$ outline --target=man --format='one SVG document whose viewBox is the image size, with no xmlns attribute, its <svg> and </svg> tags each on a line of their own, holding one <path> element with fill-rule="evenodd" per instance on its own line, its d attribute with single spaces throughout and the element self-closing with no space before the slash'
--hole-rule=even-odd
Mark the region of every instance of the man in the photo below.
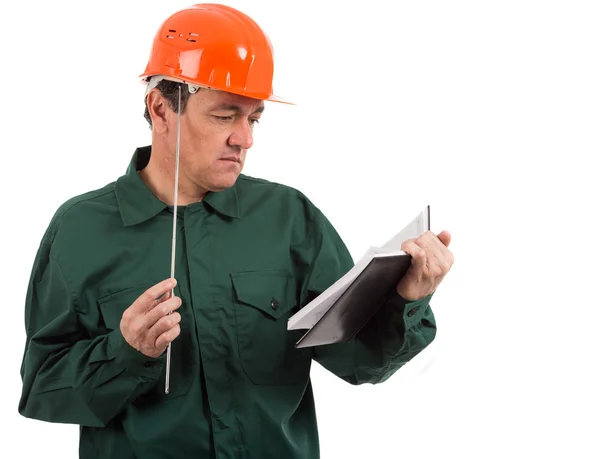
<svg viewBox="0 0 600 459">
<path fill-rule="evenodd" d="M 22 368 L 23 390 L 19 410 L 22 415 L 44 421 L 80 424 L 80 458 L 159 458 L 319 458 L 319 442 L 309 372 L 313 359 L 350 384 L 381 383 L 434 340 L 436 326 L 428 301 L 452 264 L 449 233 L 428 233 L 401 246 L 413 257 L 410 269 L 372 320 L 351 342 L 300 349 L 293 348 L 301 333 L 287 330 L 287 319 L 350 269 L 353 262 L 342 240 L 323 214 L 298 190 L 240 174 L 266 100 L 279 101 L 271 92 L 273 64 L 269 39 L 248 16 L 223 5 L 199 5 L 179 12 L 167 19 L 157 34 L 145 77 L 148 81 L 145 115 L 152 126 L 152 146 L 136 150 L 126 174 L 104 188 L 71 199 L 58 209 L 43 238 L 33 268 L 26 301 L 27 340 Z M 175 281 L 169 275 L 174 212 L 176 217 Z"/>
</svg>

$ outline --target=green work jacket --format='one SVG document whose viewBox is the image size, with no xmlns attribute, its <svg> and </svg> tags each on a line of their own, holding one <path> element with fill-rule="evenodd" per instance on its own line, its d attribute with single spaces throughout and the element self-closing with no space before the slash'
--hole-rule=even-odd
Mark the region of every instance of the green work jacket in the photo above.
<svg viewBox="0 0 600 459">
<path fill-rule="evenodd" d="M 149 358 L 126 343 L 119 328 L 122 314 L 146 289 L 170 276 L 173 217 L 173 208 L 158 199 L 136 173 L 148 163 L 151 147 L 137 148 L 125 175 L 101 189 L 72 198 L 57 209 L 43 237 L 36 256 L 26 296 L 25 319 L 27 337 L 21 371 L 23 387 L 18 411 L 24 416 L 45 421 L 80 425 L 80 457 L 86 459 L 243 459 L 318 459 L 319 443 L 310 372 L 313 360 L 350 384 L 381 383 L 432 342 L 437 331 L 429 297 L 409 304 L 394 292 L 362 331 L 350 342 L 299 349 L 293 347 L 304 331 L 287 331 L 287 319 L 332 284 L 354 265 L 348 250 L 326 217 L 302 193 L 290 187 L 241 175 L 232 188 L 209 194 L 200 202 L 178 207 L 175 278 L 179 280 L 174 293 L 182 299 L 180 336 L 172 342 L 170 393 L 165 395 L 165 356 Z"/>
</svg>

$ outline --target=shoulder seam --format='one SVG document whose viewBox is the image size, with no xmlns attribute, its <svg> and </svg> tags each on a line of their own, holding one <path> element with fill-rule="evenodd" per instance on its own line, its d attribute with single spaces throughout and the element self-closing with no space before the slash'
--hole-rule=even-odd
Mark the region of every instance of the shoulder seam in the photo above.
<svg viewBox="0 0 600 459">
<path fill-rule="evenodd" d="M 114 192 L 114 182 L 106 186 L 110 186 L 110 188 L 100 193 L 100 188 L 99 190 L 91 191 L 79 196 L 69 199 L 74 201 L 67 207 L 63 209 L 61 213 L 57 215 L 57 219 L 62 219 L 62 217 L 74 207 L 79 204 L 83 202 L 90 201 L 103 196 L 110 193 Z M 93 196 L 85 196 L 90 194 L 93 194 Z"/>
<path fill-rule="evenodd" d="M 56 232 L 62 221 L 67 213 L 80 203 L 90 201 L 114 192 L 114 186 L 115 182 L 113 182 L 102 188 L 84 193 L 78 196 L 73 197 L 64 202 L 56 211 L 42 241 L 42 245 L 48 245 L 52 246 Z M 51 236 L 51 241 L 46 240 L 46 236 Z M 101 191 L 102 189 L 108 187 L 108 189 Z M 68 203 L 70 203 L 67 207 L 63 207 Z"/>
</svg>

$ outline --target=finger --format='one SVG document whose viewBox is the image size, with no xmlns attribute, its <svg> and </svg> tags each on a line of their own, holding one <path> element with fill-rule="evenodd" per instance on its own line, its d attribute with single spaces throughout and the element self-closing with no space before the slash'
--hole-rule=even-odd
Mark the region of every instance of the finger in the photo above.
<svg viewBox="0 0 600 459">
<path fill-rule="evenodd" d="M 147 315 L 149 311 L 155 310 L 154 309 L 168 300 L 173 297 L 174 293 L 173 289 L 171 289 L 168 291 L 160 297 L 156 299 L 150 307 L 146 312 Z"/>
<path fill-rule="evenodd" d="M 415 239 L 415 243 L 423 249 L 427 251 L 428 249 L 433 248 L 441 242 L 439 240 L 432 231 L 427 231 L 422 234 L 419 238 Z"/>
<path fill-rule="evenodd" d="M 168 331 L 172 328 L 179 324 L 181 320 L 181 315 L 176 312 L 162 318 L 158 321 L 148 330 L 147 339 L 151 342 L 155 342 L 160 335 Z"/>
<path fill-rule="evenodd" d="M 175 279 L 169 278 L 153 286 L 147 290 L 139 297 L 135 300 L 131 307 L 136 312 L 146 312 L 154 307 L 162 301 L 161 297 L 170 290 L 171 290 L 175 287 L 177 283 Z"/>
<path fill-rule="evenodd" d="M 168 291 L 159 298 L 157 298 L 158 304 L 159 304 L 173 297 L 174 292 L 173 289 L 169 289 Z"/>
<path fill-rule="evenodd" d="M 145 320 L 146 329 L 150 329 L 161 319 L 177 309 L 181 306 L 182 302 L 181 298 L 177 297 L 174 297 L 157 304 L 151 309 L 146 313 Z"/>
<path fill-rule="evenodd" d="M 438 239 L 442 242 L 444 246 L 448 247 L 451 241 L 451 234 L 447 231 L 442 231 L 437 235 Z"/>
<path fill-rule="evenodd" d="M 441 267 L 443 268 L 444 272 L 448 272 L 452 265 L 454 261 L 454 257 L 452 253 L 448 247 L 451 241 L 451 234 L 447 231 L 442 231 L 437 237 L 433 236 L 436 242 L 436 246 L 435 257 L 439 262 Z"/>
<path fill-rule="evenodd" d="M 402 250 L 413 257 L 411 262 L 413 266 L 418 269 L 422 269 L 427 263 L 427 258 L 425 250 L 417 244 L 415 240 L 405 241 L 402 245 Z"/>
<path fill-rule="evenodd" d="M 432 232 L 429 231 L 415 242 L 427 252 L 428 260 L 428 266 L 430 273 L 434 276 L 438 277 L 446 273 L 450 269 L 453 258 L 452 254 L 442 240 Z M 449 232 L 442 232 L 447 234 L 449 237 Z"/>
<path fill-rule="evenodd" d="M 155 348 L 162 349 L 166 348 L 169 343 L 173 341 L 179 336 L 180 332 L 180 327 L 178 323 L 176 325 L 163 333 L 156 338 L 155 343 Z"/>
</svg>

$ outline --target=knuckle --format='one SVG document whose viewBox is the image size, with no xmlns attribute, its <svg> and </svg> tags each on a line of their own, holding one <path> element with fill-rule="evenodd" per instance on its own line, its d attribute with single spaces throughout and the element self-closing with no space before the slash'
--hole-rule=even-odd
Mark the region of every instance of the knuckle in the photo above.
<svg viewBox="0 0 600 459">
<path fill-rule="evenodd" d="M 126 309 L 123 313 L 121 318 L 121 322 L 125 324 L 127 324 L 131 321 L 131 317 L 132 313 L 131 313 L 130 309 Z"/>
<path fill-rule="evenodd" d="M 174 297 L 172 297 L 165 301 L 165 306 L 167 309 L 168 310 L 172 310 L 175 306 L 177 302 L 177 299 Z"/>
<path fill-rule="evenodd" d="M 181 298 L 176 298 L 173 302 L 172 306 L 171 307 L 171 311 L 175 311 L 177 308 L 178 310 L 181 305 Z"/>
<path fill-rule="evenodd" d="M 136 336 L 138 335 L 142 335 L 143 333 L 143 328 L 142 323 L 138 322 L 140 321 L 136 321 L 132 323 L 131 323 L 129 327 L 129 328 Z"/>
<path fill-rule="evenodd" d="M 173 339 L 175 339 L 178 335 L 179 337 L 180 332 L 180 328 L 179 324 L 176 324 L 174 328 L 173 326 Z"/>
<path fill-rule="evenodd" d="M 171 311 L 174 310 L 180 307 L 181 303 L 181 299 L 178 297 L 174 297 L 169 300 L 169 302 L 168 307 L 170 312 Z"/>
<path fill-rule="evenodd" d="M 170 329 L 177 325 L 179 322 L 179 321 L 175 315 L 173 314 L 169 316 L 167 321 L 165 325 L 166 325 L 167 329 Z"/>
<path fill-rule="evenodd" d="M 159 312 L 161 317 L 165 316 L 169 313 L 170 309 L 168 304 L 166 303 L 162 303 L 159 307 Z"/>
<path fill-rule="evenodd" d="M 409 247 L 414 245 L 415 243 L 415 239 L 413 238 L 408 239 L 404 240 L 402 244 L 401 243 L 401 247 Z"/>
<path fill-rule="evenodd" d="M 145 304 L 152 303 L 155 299 L 151 291 L 145 291 L 140 297 L 141 301 Z"/>
</svg>

